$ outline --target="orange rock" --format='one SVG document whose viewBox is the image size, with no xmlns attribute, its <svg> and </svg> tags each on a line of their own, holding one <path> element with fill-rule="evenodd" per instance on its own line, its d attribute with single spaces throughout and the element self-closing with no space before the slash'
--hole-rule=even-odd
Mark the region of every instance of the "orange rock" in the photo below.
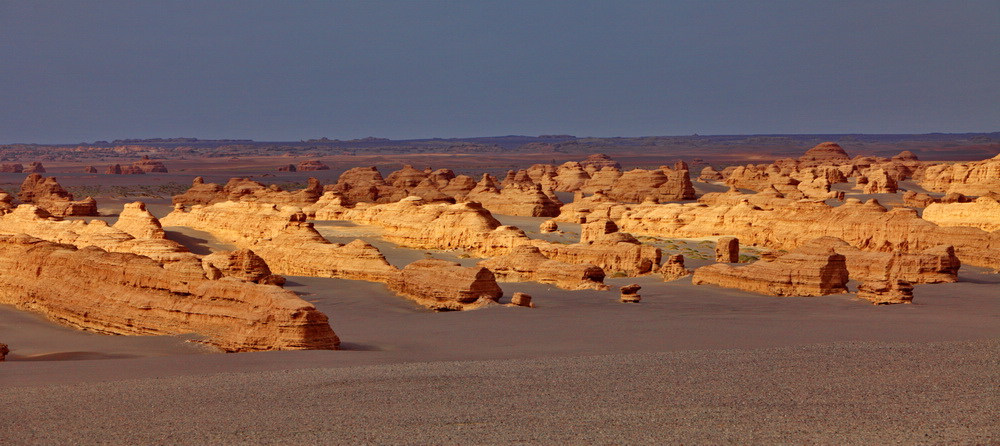
<svg viewBox="0 0 1000 446">
<path fill-rule="evenodd" d="M 532 296 L 521 292 L 517 292 L 512 295 L 511 304 L 516 306 L 520 306 L 533 308 L 535 306 L 532 302 Z"/>
<path fill-rule="evenodd" d="M 904 206 L 919 208 L 927 207 L 929 205 L 935 202 L 935 199 L 929 195 L 924 193 L 920 193 L 910 190 L 903 193 L 903 200 Z"/>
<path fill-rule="evenodd" d="M 722 237 L 717 241 L 715 249 L 716 258 L 716 262 L 727 263 L 739 263 L 739 240 L 734 237 Z"/>
<path fill-rule="evenodd" d="M 721 173 L 716 170 L 711 166 L 707 166 L 702 169 L 697 181 L 706 182 L 712 182 L 723 181 L 724 179 Z"/>
<path fill-rule="evenodd" d="M 945 193 L 958 193 L 975 196 L 985 195 L 991 192 L 1000 191 L 1000 154 L 992 158 L 976 162 L 949 163 L 927 166 L 918 182 L 920 186 L 930 191 Z"/>
<path fill-rule="evenodd" d="M 609 287 L 603 283 L 605 276 L 604 270 L 594 265 L 577 265 L 551 260 L 544 256 L 538 247 L 526 245 L 515 247 L 509 254 L 498 256 L 479 262 L 478 265 L 486 268 L 493 272 L 499 282 L 517 282 L 532 281 L 551 284 L 563 289 L 576 290 L 586 289 L 605 290 Z"/>
<path fill-rule="evenodd" d="M 932 203 L 923 211 L 923 218 L 940 226 L 962 226 L 978 228 L 988 232 L 1000 231 L 1000 203 L 995 199 L 987 197 L 980 197 L 973 203 Z"/>
<path fill-rule="evenodd" d="M 684 256 L 680 254 L 676 254 L 668 257 L 668 260 L 664 263 L 659 272 L 665 282 L 673 281 L 686 276 L 692 274 L 691 270 L 686 269 L 684 263 Z"/>
<path fill-rule="evenodd" d="M 301 190 L 293 191 L 285 191 L 276 185 L 267 186 L 261 183 L 245 178 L 232 178 L 223 186 L 213 183 L 205 183 L 201 177 L 197 177 L 193 182 L 192 187 L 184 193 L 173 197 L 173 204 L 194 205 L 198 204 L 205 205 L 228 201 L 250 201 L 281 205 L 306 206 L 316 202 L 323 193 L 323 187 L 315 178 L 309 178 L 307 186 Z"/>
<path fill-rule="evenodd" d="M 832 248 L 807 244 L 786 254 L 778 256 L 772 260 L 762 260 L 743 266 L 734 267 L 725 263 L 718 263 L 696 269 L 691 282 L 696 285 L 710 284 L 757 293 L 776 296 L 819 296 L 847 292 L 848 272 L 845 256 L 836 253 Z"/>
<path fill-rule="evenodd" d="M 636 303 L 640 302 L 641 296 L 637 293 L 641 288 L 641 286 L 637 284 L 631 284 L 624 286 L 620 287 L 620 301 L 626 303 Z"/>
<path fill-rule="evenodd" d="M 91 197 L 75 202 L 73 195 L 67 192 L 57 181 L 55 177 L 44 178 L 35 172 L 26 177 L 21 186 L 18 198 L 25 203 L 32 203 L 45 210 L 51 215 L 60 217 L 69 216 L 98 216 L 96 201 Z"/>
<path fill-rule="evenodd" d="M 227 351 L 289 350 L 298 349 L 335 349 L 339 343 L 324 314 L 291 292 L 275 287 L 228 279 L 214 280 L 175 274 L 150 258 L 132 254 L 110 253 L 94 247 L 79 249 L 22 235 L 0 237 L 0 290 L 0 302 L 25 310 L 40 313 L 60 323 L 97 333 L 131 335 L 170 335 L 196 333 L 205 337 L 206 343 Z"/>
<path fill-rule="evenodd" d="M 483 299 L 495 302 L 503 295 L 503 291 L 497 284 L 494 274 L 488 269 L 481 267 L 463 267 L 459 264 L 442 260 L 427 259 L 414 262 L 406 266 L 401 272 L 398 280 L 389 281 L 389 288 L 428 307 L 439 311 L 460 310 Z"/>
<path fill-rule="evenodd" d="M 0 361 L 4 361 L 6 356 L 6 355 L 10 353 L 10 351 L 7 344 L 0 343 Z"/>
<path fill-rule="evenodd" d="M 264 259 L 248 249 L 242 249 L 234 251 L 217 251 L 202 258 L 202 264 L 208 278 L 213 279 L 224 277 L 234 277 L 241 280 L 255 283 L 276 285 L 281 286 L 286 282 L 284 277 L 273 274 Z"/>
<path fill-rule="evenodd" d="M 835 237 L 822 237 L 809 242 L 814 245 L 828 247 L 845 256 L 851 280 L 863 281 L 884 281 L 898 279 L 913 283 L 949 283 L 958 281 L 957 275 L 961 265 L 953 247 L 943 245 L 916 252 L 903 252 L 899 251 L 885 252 L 862 251 Z"/>
<path fill-rule="evenodd" d="M 874 281 L 861 283 L 858 288 L 857 297 L 871 301 L 874 305 L 889 304 L 905 304 L 912 303 L 913 295 L 913 286 L 909 282 L 902 280 L 891 280 L 887 281 Z"/>
<path fill-rule="evenodd" d="M 553 219 L 549 219 L 540 224 L 539 229 L 541 233 L 552 233 L 558 231 L 558 223 Z"/>
<path fill-rule="evenodd" d="M 298 171 L 313 171 L 328 170 L 331 168 L 319 160 L 308 160 L 299 163 L 297 167 Z"/>
<path fill-rule="evenodd" d="M 145 173 L 168 173 L 168 170 L 161 161 L 152 160 L 147 156 L 143 156 L 140 160 L 133 163 L 133 167 L 138 169 Z"/>
<path fill-rule="evenodd" d="M 165 239 L 165 233 L 158 219 L 147 210 L 145 203 L 141 202 L 126 203 L 123 209 L 113 227 L 123 231 L 135 238 L 140 239 L 144 238 L 151 239 Z"/>
</svg>

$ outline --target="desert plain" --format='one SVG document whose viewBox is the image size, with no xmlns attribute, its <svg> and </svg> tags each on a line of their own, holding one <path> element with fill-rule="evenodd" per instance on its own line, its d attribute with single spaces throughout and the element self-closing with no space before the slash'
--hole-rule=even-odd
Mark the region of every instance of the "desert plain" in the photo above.
<svg viewBox="0 0 1000 446">
<path fill-rule="evenodd" d="M 1000 322 L 1000 135 L 779 135 L 751 137 L 574 138 L 568 135 L 460 140 L 315 140 L 281 144 L 240 141 L 138 140 L 75 146 L 5 146 L 0 182 L 0 357 L 0 386 L 6 398 L 0 421 L 0 444 L 134 443 L 636 443 L 935 443 L 988 444 L 998 442 Z"/>
</svg>

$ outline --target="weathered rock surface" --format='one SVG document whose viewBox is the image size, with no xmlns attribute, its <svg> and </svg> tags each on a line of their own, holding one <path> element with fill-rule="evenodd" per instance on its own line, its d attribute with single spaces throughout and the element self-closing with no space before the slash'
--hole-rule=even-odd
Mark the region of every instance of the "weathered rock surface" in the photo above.
<svg viewBox="0 0 1000 446">
<path fill-rule="evenodd" d="M 676 280 L 691 274 L 693 273 L 685 267 L 684 260 L 684 256 L 680 254 L 669 255 L 667 260 L 660 269 L 659 273 L 665 282 Z"/>
<path fill-rule="evenodd" d="M 927 206 L 923 213 L 923 218 L 940 226 L 947 226 L 952 227 L 961 226 L 978 228 L 988 232 L 1000 231 L 1000 203 L 995 199 L 987 197 L 980 197 L 975 202 L 967 203 L 934 203 Z"/>
<path fill-rule="evenodd" d="M 525 293 L 517 292 L 513 294 L 511 300 L 511 304 L 517 306 L 527 307 L 532 308 L 535 306 L 532 302 L 532 296 Z"/>
<path fill-rule="evenodd" d="M 28 167 L 24 169 L 24 173 L 46 173 L 46 169 L 44 167 L 41 162 L 32 162 Z"/>
<path fill-rule="evenodd" d="M 590 289 L 599 290 L 605 290 L 609 287 L 603 283 L 605 276 L 604 270 L 597 266 L 572 264 L 551 260 L 544 255 L 538 247 L 527 245 L 522 245 L 513 249 L 510 253 L 479 262 L 478 265 L 486 268 L 493 272 L 499 282 L 517 282 L 530 281 L 551 284 L 563 289 L 574 290 Z"/>
<path fill-rule="evenodd" d="M 125 204 L 122 211 L 113 227 L 127 233 L 133 237 L 139 239 L 165 239 L 165 233 L 159 220 L 146 209 L 145 203 L 141 202 L 134 202 Z"/>
<path fill-rule="evenodd" d="M 745 202 L 734 205 L 674 204 L 642 204 L 618 211 L 614 209 L 609 210 L 621 230 L 634 234 L 667 237 L 693 238 L 729 235 L 738 237 L 743 243 L 777 249 L 793 249 L 814 238 L 825 236 L 837 237 L 862 250 L 889 252 L 893 251 L 916 252 L 944 245 L 953 246 L 959 259 L 966 264 L 1000 269 L 1000 234 L 967 227 L 942 227 L 920 218 L 914 210 L 906 208 L 887 209 L 873 200 L 863 203 L 855 199 L 847 199 L 843 205 L 832 207 L 822 202 L 805 200 L 786 206 L 764 209 Z"/>
<path fill-rule="evenodd" d="M 313 171 L 328 170 L 331 168 L 321 161 L 317 160 L 309 160 L 298 163 L 300 164 L 297 167 L 298 171 Z"/>
<path fill-rule="evenodd" d="M 23 165 L 19 163 L 2 163 L 0 166 L 0 173 L 22 173 L 24 169 Z"/>
<path fill-rule="evenodd" d="M 549 219 L 540 224 L 539 229 L 541 233 L 552 233 L 558 231 L 559 227 L 557 222 L 553 219 Z"/>
<path fill-rule="evenodd" d="M 920 193 L 910 190 L 903 193 L 903 200 L 904 206 L 919 208 L 923 208 L 928 206 L 936 201 L 933 197 L 925 193 Z"/>
<path fill-rule="evenodd" d="M 836 237 L 822 237 L 809 242 L 813 245 L 833 248 L 837 253 L 845 256 L 851 280 L 863 281 L 875 281 L 904 280 L 911 283 L 947 283 L 956 282 L 961 263 L 955 254 L 954 248 L 950 246 L 938 246 L 915 252 L 903 252 L 899 251 L 883 252 L 863 251 Z"/>
<path fill-rule="evenodd" d="M 773 296 L 819 296 L 847 292 L 848 272 L 845 257 L 835 252 L 832 248 L 808 244 L 770 260 L 760 260 L 749 265 L 734 267 L 723 262 L 695 269 L 692 283 L 697 285 L 710 284 Z"/>
<path fill-rule="evenodd" d="M 702 169 L 697 181 L 708 182 L 714 182 L 723 181 L 724 179 L 723 175 L 718 171 L 711 166 L 707 166 Z"/>
<path fill-rule="evenodd" d="M 91 197 L 78 201 L 74 201 L 74 196 L 65 190 L 57 181 L 55 177 L 43 177 L 36 172 L 27 176 L 22 183 L 18 197 L 22 202 L 34 204 L 54 216 L 60 217 L 73 216 L 98 216 L 96 201 Z"/>
<path fill-rule="evenodd" d="M 28 311 L 40 313 L 53 320 L 73 327 L 104 334 L 137 335 L 170 335 L 196 333 L 205 337 L 205 342 L 226 351 L 288 350 L 297 349 L 335 349 L 339 343 L 324 314 L 292 293 L 275 287 L 228 279 L 212 280 L 173 273 L 151 258 L 130 254 L 110 253 L 94 247 L 80 249 L 23 235 L 0 237 L 0 302 Z"/>
<path fill-rule="evenodd" d="M 889 304 L 905 304 L 912 303 L 913 297 L 913 287 L 911 283 L 903 280 L 891 280 L 887 281 L 878 281 L 864 282 L 858 287 L 857 297 L 871 301 L 874 305 Z"/>
<path fill-rule="evenodd" d="M 7 344 L 0 343 L 0 361 L 4 361 L 6 357 L 6 355 L 10 353 L 10 352 L 9 348 Z"/>
<path fill-rule="evenodd" d="M 496 282 L 495 276 L 489 269 L 481 267 L 463 267 L 459 264 L 442 260 L 426 259 L 414 262 L 403 268 L 398 279 L 389 282 L 389 288 L 425 306 L 439 311 L 454 310 L 461 310 L 470 305 L 475 304 L 482 299 L 496 302 L 504 294 Z"/>
<path fill-rule="evenodd" d="M 798 159 L 801 165 L 807 166 L 816 165 L 832 165 L 850 162 L 850 157 L 839 144 L 832 142 L 824 142 L 806 151 L 805 154 Z"/>
<path fill-rule="evenodd" d="M 717 241 L 715 249 L 716 262 L 727 263 L 738 263 L 739 259 L 739 252 L 740 248 L 738 239 L 734 237 L 722 237 Z"/>
<path fill-rule="evenodd" d="M 189 211 L 179 207 L 161 220 L 165 226 L 186 226 L 211 233 L 218 238 L 242 248 L 251 250 L 265 260 L 275 274 L 320 277 L 335 277 L 380 282 L 388 282 L 397 272 L 376 248 L 360 240 L 356 240 L 346 245 L 330 243 L 317 232 L 298 207 L 244 201 L 216 203 L 210 206 L 194 206 Z"/>
<path fill-rule="evenodd" d="M 883 169 L 873 169 L 865 172 L 865 176 L 867 179 L 867 183 L 865 183 L 863 189 L 865 194 L 897 193 L 898 187 L 897 181 Z"/>
<path fill-rule="evenodd" d="M 202 258 L 202 264 L 207 277 L 214 280 L 223 277 L 234 277 L 241 280 L 254 283 L 275 285 L 282 286 L 285 282 L 285 278 L 272 273 L 265 260 L 247 248 L 234 251 L 217 251 Z"/>
<path fill-rule="evenodd" d="M 919 179 L 919 184 L 929 191 L 945 193 L 959 193 L 974 196 L 980 196 L 1000 192 L 1000 154 L 993 158 L 981 161 L 946 164 L 937 164 L 926 167 Z"/>
<path fill-rule="evenodd" d="M 641 288 L 641 286 L 637 284 L 631 284 L 624 286 L 620 287 L 620 301 L 626 303 L 637 303 L 641 301 L 641 297 L 638 293 Z"/>
<path fill-rule="evenodd" d="M 602 170 L 604 168 L 610 168 L 620 170 L 622 165 L 615 161 L 609 156 L 602 153 L 588 155 L 580 164 L 584 167 L 585 170 L 594 172 Z"/>
<path fill-rule="evenodd" d="M 267 186 L 261 183 L 245 178 L 232 178 L 224 186 L 214 183 L 205 183 L 201 177 L 196 177 L 193 182 L 192 187 L 184 193 L 173 197 L 173 204 L 194 205 L 206 205 L 229 201 L 251 201 L 278 205 L 307 206 L 316 202 L 323 193 L 323 186 L 315 178 L 310 178 L 306 187 L 295 191 L 285 191 L 276 185 Z"/>
<path fill-rule="evenodd" d="M 611 188 L 605 192 L 609 198 L 622 202 L 640 202 L 650 199 L 660 202 L 666 201 L 689 200 L 695 198 L 695 193 L 688 169 L 673 169 L 663 165 L 660 169 L 654 170 L 635 169 L 624 173 L 616 180 Z"/>
<path fill-rule="evenodd" d="M 491 212 L 503 215 L 509 215 L 539 217 L 554 217 L 559 215 L 559 209 L 562 204 L 558 199 L 554 200 L 542 191 L 541 186 L 533 183 L 512 181 L 507 186 L 500 189 L 495 179 L 490 174 L 484 174 L 482 180 L 465 196 L 463 200 L 479 202 Z"/>
<path fill-rule="evenodd" d="M 168 170 L 162 162 L 157 160 L 151 160 L 148 156 L 144 156 L 139 160 L 134 162 L 133 166 L 138 169 L 145 173 L 168 173 Z"/>
</svg>

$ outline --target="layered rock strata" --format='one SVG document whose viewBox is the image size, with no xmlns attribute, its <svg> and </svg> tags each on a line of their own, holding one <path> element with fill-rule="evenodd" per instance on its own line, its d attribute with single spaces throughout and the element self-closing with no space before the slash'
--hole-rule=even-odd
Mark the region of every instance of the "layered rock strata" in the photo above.
<svg viewBox="0 0 1000 446">
<path fill-rule="evenodd" d="M 717 241 L 715 249 L 716 262 L 725 263 L 739 263 L 739 252 L 740 248 L 738 239 L 734 237 L 722 237 Z"/>
<path fill-rule="evenodd" d="M 497 284 L 493 273 L 487 268 L 468 268 L 454 262 L 432 259 L 415 261 L 403 268 L 398 279 L 388 282 L 389 288 L 429 308 L 439 311 L 462 310 L 471 305 L 480 305 L 483 300 L 495 302 L 504 294 Z"/>
<path fill-rule="evenodd" d="M 133 335 L 172 335 L 194 333 L 204 336 L 207 344 L 232 352 L 267 350 L 336 349 L 339 342 L 325 315 L 292 293 L 273 286 L 260 285 L 232 279 L 215 280 L 172 272 L 150 258 L 132 254 L 110 253 L 95 247 L 80 249 L 23 235 L 0 237 L 0 302 L 44 315 L 53 320 L 79 329 L 106 334 Z"/>
<path fill-rule="evenodd" d="M 936 203 L 928 205 L 923 214 L 924 219 L 940 226 L 955 227 L 972 227 L 981 229 L 988 232 L 995 232 L 1000 231 L 1000 203 L 995 199 L 987 197 L 980 197 L 975 202 L 967 203 Z"/>
<path fill-rule="evenodd" d="M 592 289 L 597 290 L 605 290 L 609 287 L 603 283 L 605 276 L 604 270 L 594 265 L 582 265 L 565 263 L 547 258 L 537 246 L 523 245 L 513 249 L 510 253 L 479 262 L 478 265 L 486 268 L 493 272 L 499 282 L 518 282 L 531 281 L 553 285 L 563 289 L 574 290 Z"/>
<path fill-rule="evenodd" d="M 724 263 L 718 263 L 696 269 L 691 282 L 696 285 L 710 284 L 773 296 L 820 296 L 847 292 L 848 272 L 845 257 L 835 252 L 832 248 L 807 244 L 795 250 L 768 260 L 760 260 L 748 265 L 735 267 Z"/>
<path fill-rule="evenodd" d="M 18 197 L 23 203 L 34 204 L 45 210 L 50 214 L 57 217 L 78 216 L 97 216 L 97 202 L 91 197 L 78 201 L 74 200 L 74 196 L 65 190 L 54 177 L 43 177 L 36 173 L 27 176 L 22 183 Z"/>
</svg>

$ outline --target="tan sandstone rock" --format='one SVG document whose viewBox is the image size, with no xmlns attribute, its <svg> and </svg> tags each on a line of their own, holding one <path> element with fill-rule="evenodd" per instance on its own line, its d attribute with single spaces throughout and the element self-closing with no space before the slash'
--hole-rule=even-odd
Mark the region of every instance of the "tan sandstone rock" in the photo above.
<svg viewBox="0 0 1000 446">
<path fill-rule="evenodd" d="M 605 290 L 609 287 L 603 283 L 605 276 L 604 270 L 594 265 L 582 265 L 565 263 L 547 258 L 538 247 L 527 245 L 522 245 L 515 248 L 508 254 L 498 256 L 479 262 L 478 265 L 486 268 L 493 272 L 499 282 L 513 282 L 532 281 L 542 283 L 551 284 L 563 289 L 574 290 L 590 289 L 599 290 Z"/>
<path fill-rule="evenodd" d="M 740 251 L 739 240 L 735 237 L 722 237 L 717 241 L 715 249 L 716 258 L 716 262 L 727 263 L 739 263 L 739 249 Z"/>
<path fill-rule="evenodd" d="M 913 286 L 909 282 L 902 280 L 891 280 L 887 281 L 878 281 L 864 282 L 858 287 L 857 297 L 871 301 L 874 305 L 891 304 L 905 304 L 912 303 L 913 297 Z"/>
<path fill-rule="evenodd" d="M 718 263 L 696 269 L 691 282 L 696 285 L 710 284 L 762 294 L 777 296 L 819 296 L 847 292 L 848 272 L 845 256 L 836 253 L 832 248 L 808 244 L 770 260 L 762 260 L 743 266 L 734 267 L 725 263 Z"/>
<path fill-rule="evenodd" d="M 504 294 L 496 282 L 494 274 L 485 267 L 463 267 L 457 263 L 433 259 L 426 259 L 414 262 L 408 265 L 401 271 L 399 279 L 389 282 L 389 288 L 426 306 L 439 311 L 462 310 L 466 305 L 474 304 L 482 298 L 495 302 Z"/>
<path fill-rule="evenodd" d="M 995 232 L 1000 231 L 1000 204 L 995 198 L 981 197 L 974 202 L 968 203 L 934 203 L 927 206 L 923 213 L 924 219 L 940 226 L 959 227 L 972 227 L 981 229 L 988 232 Z"/>
<path fill-rule="evenodd" d="M 631 284 L 624 286 L 620 287 L 620 301 L 626 303 L 636 303 L 640 302 L 641 296 L 637 293 L 641 288 L 641 286 L 637 284 Z"/>
<path fill-rule="evenodd" d="M 44 209 L 53 216 L 63 217 L 70 216 L 98 216 L 96 201 L 91 197 L 78 201 L 74 201 L 74 196 L 66 191 L 53 176 L 45 178 L 35 172 L 26 177 L 21 186 L 18 196 L 22 202 L 34 204 Z"/>
<path fill-rule="evenodd" d="M 660 269 L 660 274 L 665 282 L 673 281 L 692 274 L 692 272 L 685 267 L 684 260 L 684 256 L 680 254 L 669 255 L 667 260 Z"/>
<path fill-rule="evenodd" d="M 104 334 L 139 335 L 170 335 L 196 333 L 206 338 L 204 342 L 227 351 L 287 350 L 298 349 L 335 349 L 339 343 L 324 314 L 291 292 L 275 287 L 228 279 L 214 280 L 175 274 L 150 258 L 131 254 L 110 253 L 94 247 L 80 249 L 23 235 L 0 237 L 0 302 L 23 310 L 37 312 L 55 321 L 77 328 Z"/>
</svg>

